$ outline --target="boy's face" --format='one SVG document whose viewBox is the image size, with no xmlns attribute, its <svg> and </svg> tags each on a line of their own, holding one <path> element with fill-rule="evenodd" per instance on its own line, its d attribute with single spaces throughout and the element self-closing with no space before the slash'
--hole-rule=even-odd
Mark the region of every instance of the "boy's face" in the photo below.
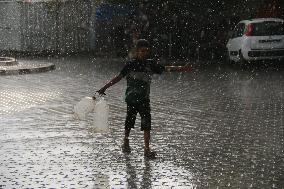
<svg viewBox="0 0 284 189">
<path fill-rule="evenodd" d="M 145 60 L 149 58 L 150 56 L 150 48 L 146 47 L 141 47 L 137 49 L 137 58 L 140 60 Z"/>
</svg>

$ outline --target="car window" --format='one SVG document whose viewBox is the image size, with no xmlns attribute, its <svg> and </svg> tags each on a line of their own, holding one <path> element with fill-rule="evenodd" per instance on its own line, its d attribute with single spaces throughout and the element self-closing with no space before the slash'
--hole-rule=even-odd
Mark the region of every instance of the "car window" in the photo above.
<svg viewBox="0 0 284 189">
<path fill-rule="evenodd" d="M 239 23 L 235 28 L 232 38 L 234 38 L 243 36 L 245 28 L 245 24 L 243 23 Z"/>
<path fill-rule="evenodd" d="M 259 36 L 276 35 L 284 35 L 284 23 L 282 22 L 266 21 L 267 22 L 255 23 L 252 26 L 252 36 Z"/>
</svg>

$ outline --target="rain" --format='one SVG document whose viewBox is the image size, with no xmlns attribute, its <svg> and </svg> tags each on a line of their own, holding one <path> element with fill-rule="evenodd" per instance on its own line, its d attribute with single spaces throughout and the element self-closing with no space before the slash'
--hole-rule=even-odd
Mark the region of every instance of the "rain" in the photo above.
<svg viewBox="0 0 284 189">
<path fill-rule="evenodd" d="M 284 3 L 280 0 L 190 0 L 179 1 L 167 0 L 22 0 L 0 0 L 0 189 L 25 188 L 85 188 L 89 189 L 146 188 L 202 189 L 211 188 L 284 188 L 284 81 Z M 148 131 L 150 134 L 150 149 L 147 145 Z M 133 114 L 137 115 L 130 132 Z"/>
</svg>

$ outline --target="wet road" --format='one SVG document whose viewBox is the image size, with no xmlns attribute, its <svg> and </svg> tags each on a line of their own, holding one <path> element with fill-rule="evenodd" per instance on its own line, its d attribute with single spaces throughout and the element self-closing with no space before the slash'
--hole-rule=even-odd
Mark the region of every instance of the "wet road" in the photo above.
<svg viewBox="0 0 284 189">
<path fill-rule="evenodd" d="M 139 188 L 284 188 L 284 126 L 283 122 L 284 108 L 284 68 L 280 66 L 244 70 L 236 67 L 206 67 L 190 73 L 168 73 L 154 76 L 151 91 L 152 115 L 153 119 L 152 146 L 158 153 L 158 159 L 153 161 L 145 160 L 143 156 L 143 135 L 139 129 L 140 119 L 137 120 L 136 128 L 131 134 L 132 153 L 128 155 L 123 154 L 120 149 L 123 133 L 126 106 L 124 102 L 125 79 L 107 91 L 107 97 L 110 107 L 110 133 L 104 134 L 94 133 L 91 114 L 88 121 L 75 121 L 72 113 L 73 107 L 82 97 L 91 95 L 124 66 L 119 61 L 88 58 L 69 58 L 42 60 L 56 63 L 56 70 L 47 73 L 1 76 L 0 81 L 0 188 Z"/>
</svg>

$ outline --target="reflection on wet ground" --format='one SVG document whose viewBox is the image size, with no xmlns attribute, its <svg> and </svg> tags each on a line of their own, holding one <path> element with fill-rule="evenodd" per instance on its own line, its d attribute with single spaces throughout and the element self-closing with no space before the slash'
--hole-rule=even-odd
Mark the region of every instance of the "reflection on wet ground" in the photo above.
<svg viewBox="0 0 284 189">
<path fill-rule="evenodd" d="M 139 127 L 140 119 L 137 120 L 136 128 L 131 134 L 132 153 L 128 155 L 123 154 L 120 149 L 126 108 L 123 98 L 126 82 L 122 81 L 108 91 L 107 99 L 110 105 L 110 133 L 102 134 L 93 132 L 91 114 L 88 121 L 75 121 L 72 114 L 73 107 L 82 97 L 91 95 L 121 69 L 122 65 L 119 60 L 94 59 L 90 57 L 82 58 L 49 59 L 56 65 L 57 70 L 48 73 L 4 76 L 0 77 L 0 129 L 1 133 L 0 144 L 0 188 L 191 188 L 283 188 L 284 184 L 284 130 L 283 117 L 284 113 L 283 78 L 284 69 L 280 66 L 254 69 L 244 69 L 228 66 L 211 66 L 189 73 L 167 73 L 153 77 L 151 96 L 153 124 L 152 144 L 158 153 L 158 160 L 148 161 L 143 158 L 143 137 Z"/>
</svg>

